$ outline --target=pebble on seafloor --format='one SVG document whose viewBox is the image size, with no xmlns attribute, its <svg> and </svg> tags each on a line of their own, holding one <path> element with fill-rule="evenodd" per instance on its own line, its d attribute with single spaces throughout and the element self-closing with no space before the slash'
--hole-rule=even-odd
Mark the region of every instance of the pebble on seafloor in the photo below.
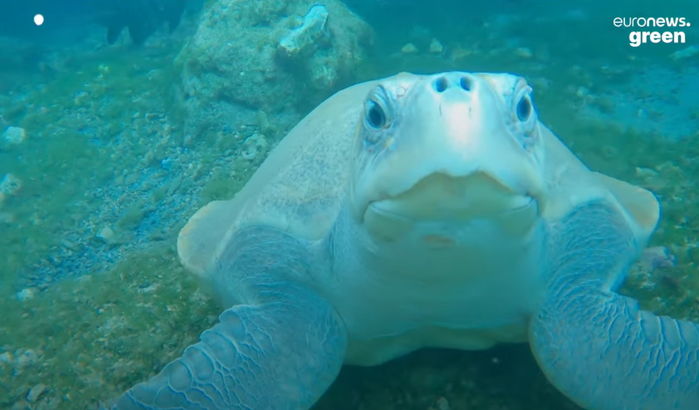
<svg viewBox="0 0 699 410">
<path fill-rule="evenodd" d="M 39 383 L 31 388 L 28 392 L 26 396 L 27 401 L 32 402 L 36 402 L 47 389 L 47 386 L 41 383 Z"/>
<path fill-rule="evenodd" d="M 0 194 L 3 194 L 9 196 L 16 194 L 20 190 L 22 186 L 21 180 L 11 173 L 6 173 L 0 180 Z"/>
<path fill-rule="evenodd" d="M 4 131 L 3 136 L 4 141 L 11 145 L 16 145 L 21 144 L 25 140 L 27 135 L 25 129 L 18 127 L 10 126 Z"/>
</svg>

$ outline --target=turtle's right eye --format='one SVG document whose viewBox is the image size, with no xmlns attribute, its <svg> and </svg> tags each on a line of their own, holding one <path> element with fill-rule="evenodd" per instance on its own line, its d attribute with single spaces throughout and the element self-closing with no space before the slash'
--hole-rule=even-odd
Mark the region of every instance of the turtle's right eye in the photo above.
<svg viewBox="0 0 699 410">
<path fill-rule="evenodd" d="M 385 130 L 387 130 L 392 126 L 393 117 L 391 99 L 387 90 L 382 86 L 377 86 L 369 95 L 365 101 L 364 106 L 364 124 L 368 132 L 367 139 L 371 141 L 375 141 L 379 139 Z"/>
<path fill-rule="evenodd" d="M 531 101 L 528 95 L 523 95 L 525 96 L 521 97 L 516 107 L 516 112 L 517 116 L 520 121 L 524 122 L 528 119 L 530 115 L 532 110 Z"/>
<path fill-rule="evenodd" d="M 379 129 L 384 128 L 387 122 L 386 115 L 384 110 L 379 103 L 373 100 L 369 100 L 367 104 L 366 117 L 366 121 L 369 126 L 375 129 Z"/>
</svg>

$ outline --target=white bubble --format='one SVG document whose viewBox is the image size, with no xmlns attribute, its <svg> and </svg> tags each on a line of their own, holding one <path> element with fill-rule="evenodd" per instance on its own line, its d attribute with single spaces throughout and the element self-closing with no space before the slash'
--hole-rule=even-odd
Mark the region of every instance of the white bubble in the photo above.
<svg viewBox="0 0 699 410">
<path fill-rule="evenodd" d="M 41 14 L 36 14 L 33 19 L 35 25 L 40 26 L 44 23 L 44 16 Z"/>
</svg>

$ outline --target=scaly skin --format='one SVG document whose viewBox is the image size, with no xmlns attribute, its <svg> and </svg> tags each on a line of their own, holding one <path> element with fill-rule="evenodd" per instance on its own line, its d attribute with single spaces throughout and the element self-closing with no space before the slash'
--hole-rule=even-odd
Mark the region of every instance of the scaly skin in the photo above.
<svg viewBox="0 0 699 410">
<path fill-rule="evenodd" d="M 638 250 L 631 233 L 618 214 L 599 204 L 589 204 L 573 211 L 552 230 L 552 275 L 545 300 L 530 326 L 530 343 L 535 356 L 551 383 L 584 408 L 593 409 L 699 409 L 699 325 L 685 320 L 677 320 L 640 310 L 636 301 L 615 293 L 616 283 L 609 285 L 609 278 L 616 278 L 620 269 L 625 269 Z"/>
<path fill-rule="evenodd" d="M 347 338 L 344 326 L 330 304 L 308 289 L 285 279 L 291 274 L 304 275 L 306 251 L 296 240 L 277 231 L 265 228 L 249 228 L 240 232 L 237 239 L 233 241 L 216 268 L 215 283 L 224 290 L 233 284 L 245 288 L 248 300 L 225 311 L 220 315 L 218 324 L 202 333 L 200 342 L 187 348 L 182 356 L 169 364 L 155 377 L 130 389 L 115 404 L 116 409 L 153 409 L 174 408 L 197 409 L 297 409 L 310 407 L 322 394 L 337 376 L 343 361 Z"/>
</svg>

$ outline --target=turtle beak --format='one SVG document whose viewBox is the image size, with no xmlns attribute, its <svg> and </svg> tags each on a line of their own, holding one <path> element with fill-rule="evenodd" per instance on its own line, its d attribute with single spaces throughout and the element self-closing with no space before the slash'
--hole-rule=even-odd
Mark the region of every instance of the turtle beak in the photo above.
<svg viewBox="0 0 699 410">
<path fill-rule="evenodd" d="M 374 236 L 386 240 L 394 240 L 406 234 L 418 224 L 429 225 L 449 225 L 455 229 L 465 229 L 470 224 L 490 224 L 509 235 L 515 237 L 526 236 L 532 229 L 539 217 L 539 203 L 533 196 L 516 193 L 487 174 L 479 172 L 468 176 L 454 177 L 439 173 L 431 174 L 406 191 L 398 195 L 369 203 L 364 212 L 363 221 L 368 231 Z M 427 228 L 425 240 L 447 244 L 454 239 L 442 234 L 432 233 Z"/>
</svg>

